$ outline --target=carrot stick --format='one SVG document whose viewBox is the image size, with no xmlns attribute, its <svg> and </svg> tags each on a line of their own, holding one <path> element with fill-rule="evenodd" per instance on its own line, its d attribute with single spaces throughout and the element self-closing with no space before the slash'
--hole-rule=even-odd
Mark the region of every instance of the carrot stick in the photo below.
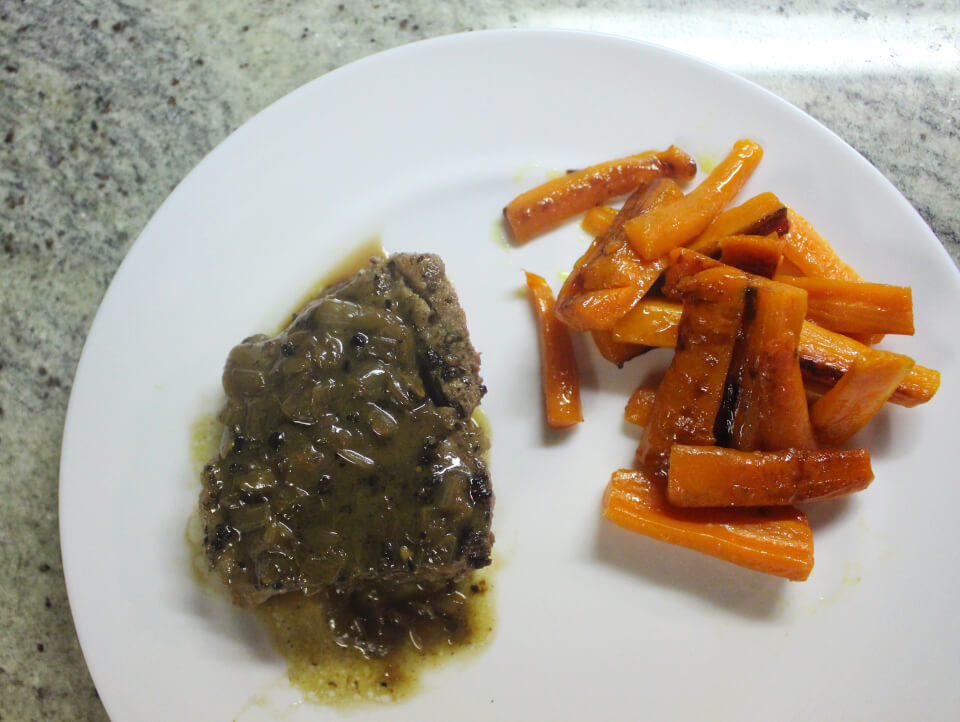
<svg viewBox="0 0 960 722">
<path fill-rule="evenodd" d="M 618 213 L 618 209 L 607 206 L 595 206 L 587 211 L 581 223 L 581 228 L 588 233 L 596 237 L 602 234 L 612 224 Z"/>
<path fill-rule="evenodd" d="M 569 331 L 554 315 L 554 300 L 552 292 L 545 280 L 535 274 L 527 272 L 526 279 L 532 305 L 537 318 L 541 359 L 541 377 L 546 409 L 546 421 L 552 428 L 563 428 L 581 422 L 583 418 L 581 409 L 579 376 Z"/>
<path fill-rule="evenodd" d="M 800 450 L 794 449 L 766 452 L 747 452 L 713 446 L 696 446 L 674 445 L 671 450 L 667 492 L 670 503 L 680 507 L 777 506 L 832 498 L 862 490 L 873 480 L 869 454 L 866 449 L 848 451 Z"/>
<path fill-rule="evenodd" d="M 684 245 L 702 233 L 727 204 L 735 197 L 759 163 L 763 150 L 758 144 L 750 140 L 741 140 L 735 143 L 732 151 L 710 174 L 702 183 L 683 198 L 627 222 L 624 227 L 634 249 L 643 260 L 652 261 L 664 256 L 673 248 Z"/>
<path fill-rule="evenodd" d="M 715 255 L 719 250 L 718 240 L 731 235 L 765 235 L 776 233 L 781 236 L 789 229 L 788 211 L 785 205 L 772 193 L 766 192 L 752 198 L 739 206 L 725 210 L 716 217 L 701 235 L 690 244 L 690 248 L 706 255 Z"/>
<path fill-rule="evenodd" d="M 678 332 L 677 350 L 658 390 L 656 399 L 636 453 L 638 464 L 653 473 L 665 475 L 670 446 L 676 443 L 702 444 L 711 445 L 715 443 L 715 423 L 722 400 L 728 369 L 743 318 L 747 278 L 726 276 L 709 283 L 696 284 L 699 276 L 692 280 L 685 297 Z"/>
<path fill-rule="evenodd" d="M 750 569 L 798 581 L 807 579 L 813 566 L 813 537 L 807 518 L 801 511 L 788 507 L 765 509 L 743 508 L 705 509 L 684 509 L 671 506 L 661 485 L 643 472 L 635 470 L 620 470 L 613 474 L 604 494 L 602 503 L 604 516 L 615 524 L 637 533 L 707 554 Z"/>
<path fill-rule="evenodd" d="M 631 396 L 628 401 L 625 408 L 625 419 L 631 423 L 640 426 L 644 426 L 648 423 L 656 395 L 656 389 L 642 386 L 636 389 Z"/>
<path fill-rule="evenodd" d="M 557 226 L 570 217 L 618 196 L 624 195 L 661 177 L 668 177 L 683 182 L 691 180 L 696 172 L 695 162 L 685 153 L 672 145 L 664 152 L 651 151 L 610 161 L 579 170 L 551 180 L 516 197 L 504 209 L 504 216 L 517 242 L 523 243 Z"/>
<path fill-rule="evenodd" d="M 627 361 L 650 350 L 651 347 L 639 344 L 619 342 L 615 339 L 611 331 L 592 331 L 591 335 L 598 350 L 604 358 L 620 367 Z"/>
<path fill-rule="evenodd" d="M 721 266 L 722 262 L 709 256 L 688 248 L 676 248 L 667 255 L 668 265 L 664 274 L 664 280 L 661 290 L 665 297 L 674 300 L 680 300 L 682 296 L 682 285 L 683 281 L 706 269 Z"/>
<path fill-rule="evenodd" d="M 754 235 L 731 235 L 720 240 L 720 261 L 749 273 L 769 278 L 773 277 L 781 262 L 784 242 L 774 233 L 766 236 Z"/>
<path fill-rule="evenodd" d="M 805 384 L 809 390 L 824 392 L 833 386 L 852 365 L 859 354 L 873 350 L 858 341 L 808 322 L 804 322 L 800 334 L 798 349 L 800 365 Z M 664 347 L 675 346 L 682 308 L 679 303 L 663 300 L 644 299 L 638 305 L 649 318 L 643 319 L 644 327 L 655 331 L 634 333 L 630 331 L 636 319 L 632 314 L 641 313 L 635 309 L 611 329 L 614 337 L 621 341 Z M 902 406 L 912 407 L 928 401 L 936 394 L 940 384 L 940 372 L 916 364 L 890 397 L 889 402 Z"/>
<path fill-rule="evenodd" d="M 808 317 L 819 325 L 841 333 L 850 334 L 900 334 L 913 335 L 914 330 L 911 288 L 907 287 L 824 278 L 779 276 L 774 280 L 804 289 L 808 295 Z"/>
<path fill-rule="evenodd" d="M 863 280 L 851 266 L 844 262 L 830 245 L 805 218 L 792 209 L 788 209 L 788 216 L 790 228 L 784 237 L 786 244 L 784 248 L 784 256 L 801 269 L 805 276 L 853 281 Z"/>
<path fill-rule="evenodd" d="M 565 304 L 561 314 L 558 309 L 557 317 L 572 330 L 582 331 L 611 329 L 617 321 L 632 309 L 643 294 L 642 290 L 635 287 L 616 287 L 582 292 L 576 295 Z"/>
<path fill-rule="evenodd" d="M 817 438 L 824 443 L 834 445 L 841 444 L 860 430 L 878 412 L 909 373 L 914 365 L 913 360 L 906 356 L 872 349 L 869 353 L 859 354 L 851 367 L 832 388 L 811 406 L 810 415 Z"/>
</svg>

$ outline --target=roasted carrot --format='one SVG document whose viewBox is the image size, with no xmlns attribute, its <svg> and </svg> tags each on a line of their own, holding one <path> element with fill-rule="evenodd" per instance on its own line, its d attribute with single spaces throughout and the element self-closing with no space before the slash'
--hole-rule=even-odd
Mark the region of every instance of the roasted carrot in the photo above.
<svg viewBox="0 0 960 722">
<path fill-rule="evenodd" d="M 614 326 L 616 322 L 632 309 L 643 294 L 642 290 L 632 287 L 618 287 L 588 291 L 584 291 L 576 295 L 565 304 L 562 313 L 556 314 L 564 324 L 577 331 L 600 330 L 608 330 Z"/>
<path fill-rule="evenodd" d="M 772 193 L 766 192 L 752 198 L 741 205 L 726 210 L 719 214 L 704 231 L 690 244 L 690 248 L 706 255 L 714 256 L 719 250 L 719 240 L 729 235 L 767 235 L 774 232 L 781 236 L 789 229 L 788 208 Z"/>
<path fill-rule="evenodd" d="M 806 580 L 813 566 L 813 537 L 807 518 L 801 511 L 788 507 L 765 509 L 748 508 L 700 509 L 684 509 L 670 506 L 662 485 L 640 470 L 620 470 L 613 474 L 604 494 L 602 504 L 604 516 L 615 524 L 637 533 L 704 553 L 750 569 L 798 581 Z"/>
<path fill-rule="evenodd" d="M 630 192 L 659 178 L 668 177 L 686 183 L 696 174 L 696 163 L 685 153 L 672 145 L 665 152 L 652 151 L 610 161 L 579 170 L 551 180 L 518 196 L 504 208 L 504 216 L 517 242 L 523 243 L 538 235 L 554 228 L 565 220 L 594 206 Z"/>
<path fill-rule="evenodd" d="M 805 321 L 801 330 L 798 349 L 800 365 L 805 384 L 809 390 L 824 392 L 833 386 L 852 365 L 859 354 L 872 349 L 858 341 Z M 625 316 L 612 330 L 614 337 L 622 341 L 665 347 L 675 346 L 682 309 L 681 304 L 665 300 L 644 300 L 637 306 L 644 308 L 643 327 L 656 331 L 631 333 L 630 329 L 636 320 L 634 316 Z M 927 402 L 936 394 L 940 384 L 940 372 L 916 364 L 888 401 L 901 406 L 910 407 Z"/>
<path fill-rule="evenodd" d="M 687 279 L 706 269 L 721 266 L 722 262 L 702 253 L 686 248 L 676 248 L 668 256 L 668 266 L 664 273 L 664 279 L 661 291 L 667 299 L 678 300 L 682 297 L 682 282 Z"/>
<path fill-rule="evenodd" d="M 757 275 L 769 278 L 773 277 L 782 260 L 784 242 L 773 232 L 767 236 L 753 235 L 731 235 L 720 240 L 720 261 L 744 271 Z"/>
<path fill-rule="evenodd" d="M 741 277 L 725 276 L 709 283 L 698 284 L 699 275 L 688 285 L 679 326 L 676 352 L 660 386 L 636 454 L 639 465 L 652 473 L 665 475 L 670 445 L 680 443 L 711 445 L 715 443 L 715 423 L 722 400 L 728 368 L 744 314 L 747 280 Z"/>
<path fill-rule="evenodd" d="M 782 255 L 780 264 L 777 269 L 775 275 L 782 275 L 796 277 L 801 277 L 805 275 L 799 267 L 798 267 L 784 255 Z"/>
<path fill-rule="evenodd" d="M 839 380 L 835 386 L 817 400 L 810 408 L 810 416 L 816 436 L 823 443 L 833 445 L 841 444 L 860 430 L 882 407 L 913 368 L 914 360 L 902 355 L 873 349 L 858 355 L 850 369 Z"/>
<path fill-rule="evenodd" d="M 667 493 L 670 503 L 681 507 L 776 506 L 827 499 L 859 491 L 867 487 L 873 478 L 869 454 L 865 448 L 850 451 L 832 450 L 804 450 L 792 449 L 764 452 L 748 452 L 713 446 L 674 445 L 671 450 Z"/>
<path fill-rule="evenodd" d="M 554 315 L 555 303 L 551 289 L 543 278 L 527 271 L 526 279 L 532 305 L 537 318 L 541 359 L 541 377 L 546 409 L 546 421 L 552 428 L 564 428 L 582 421 L 579 378 L 578 370 L 569 331 Z"/>
<path fill-rule="evenodd" d="M 754 170 L 762 157 L 762 147 L 750 140 L 740 140 L 735 143 L 732 151 L 709 175 L 699 186 L 681 199 L 626 222 L 624 228 L 634 249 L 643 260 L 653 261 L 665 255 L 672 249 L 687 243 L 703 232 L 729 202 L 735 197 Z"/>
<path fill-rule="evenodd" d="M 843 261 L 831 246 L 814 228 L 807 220 L 793 209 L 788 209 L 789 230 L 784 237 L 786 243 L 783 254 L 802 271 L 805 276 L 854 281 L 863 280 L 853 268 Z"/>
<path fill-rule="evenodd" d="M 626 404 L 624 416 L 627 421 L 635 425 L 644 426 L 648 423 L 650 415 L 656 395 L 656 389 L 642 386 L 636 389 L 631 396 Z"/>
<path fill-rule="evenodd" d="M 611 331 L 592 331 L 591 335 L 595 345 L 604 358 L 621 368 L 625 362 L 650 350 L 651 347 L 639 344 L 619 342 L 615 339 Z"/>
<path fill-rule="evenodd" d="M 602 234 L 612 224 L 618 213 L 618 209 L 607 206 L 595 206 L 587 211 L 581 223 L 581 228 L 588 233 L 596 237 Z"/>
<path fill-rule="evenodd" d="M 622 343 L 631 343 L 654 347 L 675 347 L 677 340 L 677 332 L 682 311 L 681 305 L 667 300 L 655 298 L 644 298 L 611 328 L 611 334 L 614 339 Z"/>
<path fill-rule="evenodd" d="M 913 335 L 914 330 L 911 288 L 907 287 L 824 278 L 778 276 L 775 280 L 804 289 L 808 295 L 808 318 L 826 328 L 845 334 L 900 334 Z"/>
</svg>

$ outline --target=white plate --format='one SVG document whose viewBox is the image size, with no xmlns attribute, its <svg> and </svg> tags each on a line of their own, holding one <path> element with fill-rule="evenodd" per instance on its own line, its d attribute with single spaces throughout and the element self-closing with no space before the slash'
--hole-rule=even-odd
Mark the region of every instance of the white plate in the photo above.
<svg viewBox="0 0 960 722">
<path fill-rule="evenodd" d="M 74 384 L 63 442 L 60 497 L 62 550 L 72 609 L 87 662 L 108 711 L 117 720 L 233 719 L 284 670 L 252 618 L 196 588 L 182 535 L 197 496 L 188 450 L 191 423 L 217 408 L 221 365 L 234 342 L 276 323 L 335 259 L 372 234 L 381 233 L 388 249 L 440 252 L 463 301 L 490 393 L 483 404 L 493 427 L 498 626 L 495 641 L 482 655 L 427 675 L 421 692 L 404 704 L 365 708 L 360 715 L 386 719 L 442 719 L 452 708 L 460 719 L 933 719 L 953 716 L 960 707 L 957 537 L 956 428 L 960 279 L 947 254 L 907 201 L 857 153 L 802 112 L 742 79 L 662 48 L 611 37 L 551 31 L 504 31 L 446 37 L 403 47 L 341 68 L 294 92 L 251 120 L 208 156 L 167 199 L 123 262 L 91 328 Z M 720 158 L 739 137 L 753 137 L 767 154 L 741 198 L 769 189 L 806 215 L 866 278 L 914 286 L 917 335 L 886 344 L 946 373 L 939 395 L 924 408 L 886 408 L 864 437 L 871 446 L 877 480 L 866 494 L 813 509 L 818 561 L 809 582 L 795 585 L 630 534 L 600 520 L 600 496 L 611 470 L 630 464 L 637 434 L 620 421 L 625 397 L 647 369 L 665 363 L 666 353 L 652 353 L 617 372 L 583 347 L 585 424 L 567 434 L 547 433 L 542 423 L 537 354 L 529 309 L 517 291 L 526 267 L 553 281 L 585 248 L 586 237 L 574 223 L 514 251 L 495 239 L 501 205 L 549 173 L 675 142 L 695 155 Z M 297 719 L 332 719 L 341 713 L 307 706 L 291 708 Z"/>
</svg>

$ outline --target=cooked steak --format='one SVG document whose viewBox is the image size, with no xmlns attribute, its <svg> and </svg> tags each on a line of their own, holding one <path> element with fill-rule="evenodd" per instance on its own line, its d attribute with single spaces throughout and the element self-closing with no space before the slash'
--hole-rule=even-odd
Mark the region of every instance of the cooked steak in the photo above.
<svg viewBox="0 0 960 722">
<path fill-rule="evenodd" d="M 229 353 L 222 379 L 227 401 L 219 417 L 226 428 L 218 456 L 206 466 L 199 510 L 205 525 L 204 548 L 211 565 L 228 585 L 237 604 L 250 607 L 283 592 L 324 593 L 332 600 L 398 598 L 413 600 L 445 589 L 490 561 L 493 495 L 483 456 L 488 444 L 484 434 L 471 417 L 485 390 L 479 375 L 479 357 L 470 342 L 463 312 L 438 256 L 403 254 L 373 261 L 353 277 L 327 291 L 303 309 L 279 336 L 251 336 Z M 349 625 L 340 606 L 339 623 Z"/>
</svg>

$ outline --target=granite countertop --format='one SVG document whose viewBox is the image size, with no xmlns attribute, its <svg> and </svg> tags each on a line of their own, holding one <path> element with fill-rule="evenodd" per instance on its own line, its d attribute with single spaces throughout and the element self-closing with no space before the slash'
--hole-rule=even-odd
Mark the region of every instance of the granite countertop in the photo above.
<svg viewBox="0 0 960 722">
<path fill-rule="evenodd" d="M 956 195 L 960 182 L 960 14 L 954 0 L 923 2 L 860 2 L 729 0 L 721 11 L 712 0 L 628 2 L 621 0 L 492 0 L 482 3 L 453 2 L 291 3 L 107 0 L 97 3 L 10 0 L 0 7 L 0 444 L 0 719 L 106 719 L 76 639 L 63 580 L 57 524 L 57 487 L 60 438 L 72 379 L 84 339 L 110 278 L 137 235 L 177 182 L 216 144 L 258 110 L 316 76 L 368 54 L 427 37 L 467 30 L 512 27 L 563 27 L 606 31 L 642 38 L 697 55 L 746 76 L 809 112 L 861 152 L 907 196 L 956 260 L 960 259 Z"/>
</svg>

